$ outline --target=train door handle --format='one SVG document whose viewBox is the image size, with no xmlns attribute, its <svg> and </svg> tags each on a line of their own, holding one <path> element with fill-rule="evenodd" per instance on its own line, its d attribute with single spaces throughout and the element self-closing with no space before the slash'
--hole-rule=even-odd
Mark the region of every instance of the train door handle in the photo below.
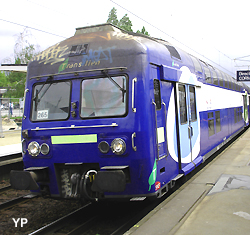
<svg viewBox="0 0 250 235">
<path fill-rule="evenodd" d="M 135 83 L 137 82 L 137 78 L 135 78 L 137 77 L 133 78 L 132 83 L 132 111 L 135 112 L 136 112 L 135 103 Z"/>
<path fill-rule="evenodd" d="M 136 133 L 134 132 L 132 135 L 132 147 L 134 151 L 137 151 L 137 148 L 134 143 L 134 138 L 136 137 Z"/>
<path fill-rule="evenodd" d="M 193 127 L 189 126 L 188 127 L 188 133 L 190 140 L 192 138 L 193 134 Z"/>
</svg>

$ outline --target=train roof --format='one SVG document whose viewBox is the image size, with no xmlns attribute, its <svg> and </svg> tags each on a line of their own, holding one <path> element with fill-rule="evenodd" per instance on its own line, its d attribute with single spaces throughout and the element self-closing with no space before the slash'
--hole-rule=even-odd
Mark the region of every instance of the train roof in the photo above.
<svg viewBox="0 0 250 235">
<path fill-rule="evenodd" d="M 144 62 L 147 62 L 161 66 L 163 65 L 173 67 L 178 70 L 183 65 L 187 66 L 199 77 L 202 82 L 207 83 L 204 79 L 204 74 L 208 71 L 212 74 L 217 74 L 218 80 L 222 77 L 234 86 L 236 83 L 235 79 L 210 65 L 205 62 L 194 57 L 164 40 L 151 37 L 138 33 L 128 32 L 116 26 L 109 23 L 77 28 L 75 34 L 71 37 L 49 48 L 33 58 L 29 64 L 27 78 L 29 79 L 52 75 L 67 74 L 79 72 L 90 71 L 97 69 L 121 69 L 130 68 L 130 70 L 137 69 L 142 69 Z M 250 93 L 250 88 L 242 83 L 237 83 L 239 85 Z M 141 58 L 136 60 L 139 54 Z"/>
</svg>

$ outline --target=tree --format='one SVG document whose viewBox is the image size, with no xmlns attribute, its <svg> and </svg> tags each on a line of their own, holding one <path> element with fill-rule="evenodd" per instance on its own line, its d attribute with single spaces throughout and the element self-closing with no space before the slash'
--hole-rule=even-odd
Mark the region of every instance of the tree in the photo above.
<svg viewBox="0 0 250 235">
<path fill-rule="evenodd" d="M 119 21 L 117 17 L 117 12 L 116 8 L 113 7 L 109 13 L 109 14 L 108 18 L 107 23 L 111 23 L 117 26 L 122 29 L 126 30 L 127 31 L 133 32 L 132 27 L 133 26 L 132 23 L 127 14 L 125 14 Z M 143 27 L 141 31 L 137 30 L 137 34 L 138 33 L 144 34 L 149 36 L 149 34 L 146 30 L 144 26 Z"/>
<path fill-rule="evenodd" d="M 146 30 L 144 26 L 143 27 L 141 31 L 137 30 L 137 33 L 143 34 L 149 36 L 150 36 L 148 32 Z"/>
<path fill-rule="evenodd" d="M 6 87 L 7 85 L 7 79 L 4 73 L 5 72 L 0 72 L 0 89 L 2 87 Z"/>
<path fill-rule="evenodd" d="M 35 46 L 34 44 L 30 44 L 29 40 L 27 39 L 32 35 L 26 30 L 28 29 L 24 29 L 24 31 L 18 35 L 16 43 L 14 49 L 14 54 L 15 64 L 27 64 L 34 56 L 38 54 L 38 50 L 39 46 Z M 13 98 L 18 98 L 23 97 L 25 87 L 26 77 L 26 73 L 16 72 L 9 72 L 7 76 L 7 81 L 6 85 L 8 88 L 7 92 L 4 95 L 4 97 Z"/>
<path fill-rule="evenodd" d="M 117 26 L 119 22 L 117 16 L 117 12 L 116 8 L 113 7 L 109 13 L 109 14 L 108 18 L 107 23 L 112 23 L 112 24 Z"/>
<path fill-rule="evenodd" d="M 126 13 L 120 20 L 118 24 L 118 28 L 119 26 L 121 29 L 125 29 L 124 30 L 133 32 L 132 27 L 132 23 Z"/>
</svg>

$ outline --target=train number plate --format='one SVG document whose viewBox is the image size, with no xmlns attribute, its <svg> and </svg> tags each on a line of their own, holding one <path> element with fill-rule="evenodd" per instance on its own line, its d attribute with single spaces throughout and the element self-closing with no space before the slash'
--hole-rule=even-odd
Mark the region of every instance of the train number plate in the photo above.
<svg viewBox="0 0 250 235">
<path fill-rule="evenodd" d="M 49 111 L 47 110 L 39 110 L 37 113 L 37 120 L 48 119 L 48 117 Z"/>
</svg>

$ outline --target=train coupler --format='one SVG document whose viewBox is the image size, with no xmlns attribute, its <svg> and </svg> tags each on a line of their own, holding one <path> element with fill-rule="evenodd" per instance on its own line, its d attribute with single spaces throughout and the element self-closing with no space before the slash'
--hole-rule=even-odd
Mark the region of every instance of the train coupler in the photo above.
<svg viewBox="0 0 250 235">
<path fill-rule="evenodd" d="M 68 196 L 75 198 L 79 197 L 78 191 L 80 187 L 80 178 L 81 178 L 80 174 L 76 173 L 75 173 L 71 175 L 71 188 L 70 195 Z"/>
</svg>

